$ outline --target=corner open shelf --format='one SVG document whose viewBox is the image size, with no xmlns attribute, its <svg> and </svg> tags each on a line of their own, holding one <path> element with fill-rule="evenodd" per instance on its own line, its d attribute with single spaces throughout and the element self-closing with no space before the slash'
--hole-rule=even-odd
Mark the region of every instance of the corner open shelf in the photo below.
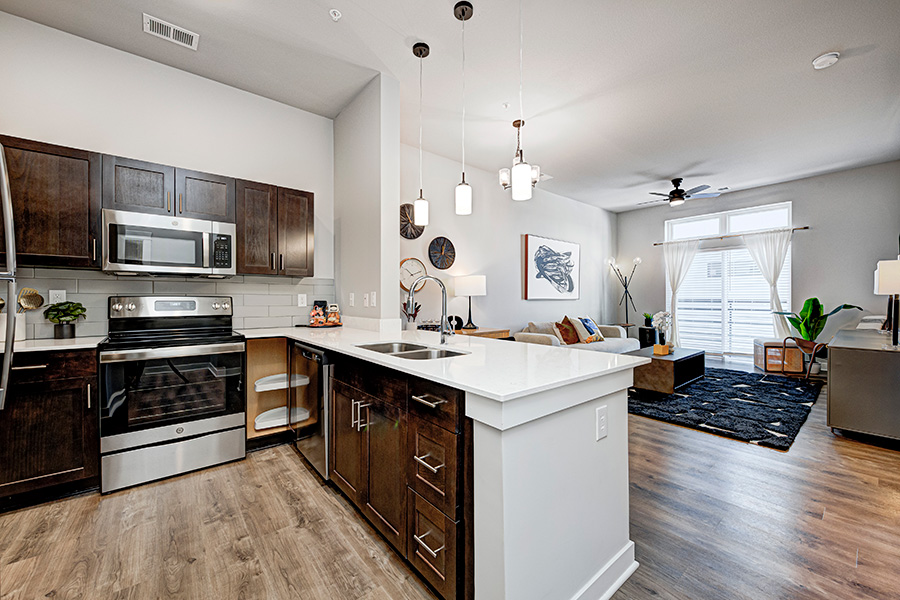
<svg viewBox="0 0 900 600">
<path fill-rule="evenodd" d="M 254 386 L 254 391 L 258 393 L 269 391 L 288 389 L 288 377 L 287 373 L 281 373 L 260 378 L 255 381 Z M 295 374 L 291 377 L 290 388 L 301 387 L 309 384 L 309 379 L 306 375 Z"/>
</svg>

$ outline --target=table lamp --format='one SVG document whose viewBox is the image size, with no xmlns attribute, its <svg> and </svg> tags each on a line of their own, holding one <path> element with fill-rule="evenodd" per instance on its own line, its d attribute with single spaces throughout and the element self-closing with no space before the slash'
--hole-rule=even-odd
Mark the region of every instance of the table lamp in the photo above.
<svg viewBox="0 0 900 600">
<path fill-rule="evenodd" d="M 469 300 L 469 309 L 467 322 L 462 329 L 478 329 L 472 320 L 472 305 L 471 300 L 472 296 L 486 296 L 486 277 L 482 275 L 472 275 L 470 276 L 464 276 L 455 278 L 455 294 L 458 296 L 468 296 Z"/>
<path fill-rule="evenodd" d="M 879 261 L 875 273 L 875 286 L 874 293 L 877 295 L 888 295 L 892 296 L 892 308 L 889 314 L 889 318 L 892 322 L 892 346 L 898 347 L 898 324 L 900 324 L 900 283 L 900 256 L 897 260 Z"/>
</svg>

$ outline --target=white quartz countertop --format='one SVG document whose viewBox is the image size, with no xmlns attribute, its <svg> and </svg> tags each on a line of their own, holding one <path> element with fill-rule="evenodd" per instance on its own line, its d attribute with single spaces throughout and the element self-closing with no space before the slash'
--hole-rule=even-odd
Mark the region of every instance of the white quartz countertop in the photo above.
<svg viewBox="0 0 900 600">
<path fill-rule="evenodd" d="M 106 337 L 78 337 L 66 339 L 55 339 L 51 338 L 43 339 L 32 339 L 17 341 L 14 344 L 14 353 L 24 352 L 53 351 L 84 349 L 95 349 L 98 345 Z M 2 352 L 4 342 L 0 342 L 0 352 Z"/>
<path fill-rule="evenodd" d="M 405 341 L 435 347 L 440 347 L 440 336 L 437 332 L 411 331 L 383 333 L 346 327 L 315 329 L 300 327 L 238 330 L 249 339 L 259 338 L 284 337 L 351 356 L 503 402 L 640 366 L 651 362 L 647 358 L 462 335 L 451 336 L 445 348 L 467 353 L 462 356 L 441 359 L 415 360 L 400 358 L 360 348 L 357 345 L 381 342 Z"/>
</svg>

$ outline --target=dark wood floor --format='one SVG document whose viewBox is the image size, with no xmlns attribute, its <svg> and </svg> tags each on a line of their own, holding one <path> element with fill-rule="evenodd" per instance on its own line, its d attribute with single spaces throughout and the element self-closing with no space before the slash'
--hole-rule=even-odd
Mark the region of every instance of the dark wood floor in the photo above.
<svg viewBox="0 0 900 600">
<path fill-rule="evenodd" d="M 288 446 L 254 452 L 248 460 L 106 496 L 83 496 L 0 516 L 0 596 L 1 600 L 44 598 L 124 599 L 137 600 L 162 598 L 207 599 L 434 599 L 425 588 L 337 493 L 321 484 Z M 900 451 L 833 436 L 825 424 L 824 393 L 789 452 L 784 453 L 638 417 L 630 416 L 631 532 L 641 566 L 613 600 L 657 598 L 662 600 L 771 599 L 884 599 L 900 597 Z"/>
</svg>

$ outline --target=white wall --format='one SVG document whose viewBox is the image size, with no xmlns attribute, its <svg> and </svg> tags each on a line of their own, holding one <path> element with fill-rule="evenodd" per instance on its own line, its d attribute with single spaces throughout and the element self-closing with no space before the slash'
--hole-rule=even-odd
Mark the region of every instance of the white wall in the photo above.
<svg viewBox="0 0 900 600">
<path fill-rule="evenodd" d="M 693 200 L 678 208 L 663 206 L 618 214 L 618 261 L 628 264 L 634 256 L 643 258 L 630 288 L 639 312 L 655 312 L 665 307 L 665 270 L 661 247 L 653 247 L 651 243 L 664 240 L 664 220 L 786 201 L 792 201 L 794 226 L 809 226 L 811 230 L 795 232 L 792 244 L 792 310 L 798 311 L 806 298 L 817 296 L 829 310 L 841 303 L 856 304 L 875 314 L 885 314 L 887 299 L 873 294 L 873 274 L 877 261 L 897 258 L 900 229 L 900 161 L 887 163 L 726 194 L 716 199 Z M 862 315 L 859 311 L 845 311 L 831 318 L 821 338 L 826 340 L 837 328 L 851 323 Z"/>
<path fill-rule="evenodd" d="M 0 96 L 0 133 L 310 191 L 315 192 L 315 277 L 334 277 L 334 217 L 333 124 L 331 120 L 203 78 L 0 12 L 0 76 L 3 92 Z"/>
<path fill-rule="evenodd" d="M 358 327 L 381 329 L 386 327 L 400 328 L 396 309 L 399 299 L 395 276 L 399 245 L 395 217 L 398 211 L 399 173 L 399 81 L 383 74 L 373 79 L 335 119 L 335 223 L 338 254 L 337 289 L 346 323 Z M 365 306 L 363 295 L 376 293 L 376 305 Z M 356 298 L 352 307 L 348 299 L 351 292 Z"/>
<path fill-rule="evenodd" d="M 604 266 L 616 247 L 616 214 L 547 192 L 538 185 L 530 202 L 516 202 L 499 186 L 496 173 L 467 167 L 467 180 L 473 187 L 474 207 L 472 216 L 456 216 L 454 206 L 454 188 L 460 180 L 461 163 L 425 152 L 424 157 L 424 195 L 430 202 L 430 222 L 422 236 L 415 240 L 400 239 L 400 258 L 417 257 L 425 263 L 428 273 L 442 278 L 452 295 L 452 277 L 467 275 L 486 275 L 487 296 L 473 298 L 473 320 L 478 326 L 508 328 L 512 333 L 520 330 L 530 321 L 561 320 L 563 316 L 590 316 L 606 323 L 615 317 L 609 287 L 611 283 L 605 276 Z M 581 247 L 581 295 L 579 300 L 523 300 L 523 234 L 532 234 L 579 243 Z M 401 150 L 401 203 L 412 203 L 418 195 L 418 149 L 404 144 Z M 453 242 L 457 255 L 455 263 L 445 271 L 435 268 L 428 259 L 428 243 L 437 236 L 446 236 Z M 428 283 L 415 299 L 423 306 L 418 320 L 440 318 L 440 289 L 433 283 Z M 467 298 L 451 296 L 448 311 L 466 320 Z M 394 234 L 399 236 L 399 214 L 395 213 Z M 394 286 L 398 280 L 398 261 L 395 267 Z"/>
</svg>

